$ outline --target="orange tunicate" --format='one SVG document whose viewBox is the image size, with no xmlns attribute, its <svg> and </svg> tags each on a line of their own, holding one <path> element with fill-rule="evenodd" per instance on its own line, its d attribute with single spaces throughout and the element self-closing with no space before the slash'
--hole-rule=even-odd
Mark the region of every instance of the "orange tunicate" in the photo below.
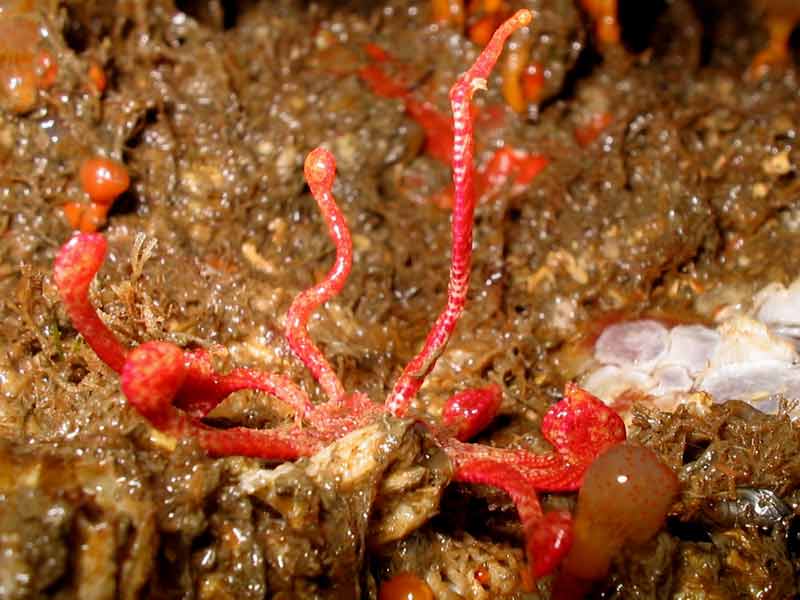
<svg viewBox="0 0 800 600">
<path fill-rule="evenodd" d="M 85 233 L 92 233 L 98 230 L 101 226 L 105 224 L 110 205 L 105 205 L 94 203 L 85 204 L 78 202 L 68 202 L 62 208 L 65 217 L 72 228 Z"/>
<path fill-rule="evenodd" d="M 773 67 L 785 66 L 791 58 L 790 49 L 790 40 L 792 32 L 800 21 L 800 4 L 795 0 L 756 0 L 764 12 L 764 24 L 769 35 L 768 46 L 754 58 L 750 68 L 749 75 L 756 78 L 763 76 Z"/>
<path fill-rule="evenodd" d="M 474 572 L 474 576 L 476 580 L 483 586 L 488 586 L 491 582 L 491 574 L 485 564 L 477 568 Z"/>
<path fill-rule="evenodd" d="M 97 203 L 90 203 L 83 211 L 81 217 L 79 229 L 83 232 L 91 233 L 97 231 L 101 226 L 105 224 L 110 206 Z"/>
<path fill-rule="evenodd" d="M 37 68 L 38 82 L 39 89 L 48 89 L 54 85 L 58 74 L 58 63 L 52 54 L 45 50 L 39 52 L 37 60 L 38 62 Z"/>
<path fill-rule="evenodd" d="M 127 168 L 122 164 L 112 159 L 96 157 L 85 160 L 81 166 L 79 175 L 81 184 L 93 203 L 109 206 L 121 194 L 129 188 L 130 180 Z"/>
<path fill-rule="evenodd" d="M 613 115 L 608 112 L 601 112 L 593 115 L 583 124 L 575 128 L 574 133 L 576 140 L 581 147 L 586 147 L 596 139 L 613 121 Z"/>
<path fill-rule="evenodd" d="M 31 13 L 35 7 L 35 0 L 0 0 L 0 17 L 5 17 L 15 15 Z"/>
<path fill-rule="evenodd" d="M 401 573 L 382 583 L 379 591 L 378 600 L 434 600 L 434 596 L 432 591 L 428 585 L 421 579 L 412 573 Z"/>
<path fill-rule="evenodd" d="M 38 97 L 39 75 L 37 71 L 37 47 L 41 36 L 35 22 L 25 17 L 0 17 L 0 108 L 19 114 L 27 113 L 34 108 Z"/>
<path fill-rule="evenodd" d="M 574 527 L 573 545 L 564 563 L 564 574 L 586 580 L 598 579 L 606 575 L 612 559 L 625 544 L 641 544 L 654 536 L 663 525 L 668 511 L 679 489 L 679 483 L 675 474 L 649 449 L 629 444 L 620 444 L 611 448 L 596 459 L 587 471 L 579 495 Z"/>
<path fill-rule="evenodd" d="M 542 93 L 545 82 L 545 74 L 543 66 L 535 62 L 529 64 L 521 76 L 521 83 L 523 95 L 528 102 L 538 104 L 542 98 Z"/>
<path fill-rule="evenodd" d="M 84 205 L 78 202 L 69 202 L 64 204 L 62 208 L 64 215 L 70 225 L 74 229 L 79 229 L 81 224 L 81 219 L 84 209 Z"/>
<path fill-rule="evenodd" d="M 496 15 L 485 15 L 469 27 L 469 37 L 472 42 L 482 47 L 486 46 L 491 38 L 499 23 L 499 19 L 494 16 Z"/>
<path fill-rule="evenodd" d="M 105 90 L 107 83 L 107 78 L 104 71 L 101 66 L 96 63 L 92 63 L 89 68 L 88 75 L 89 81 L 95 91 L 100 95 Z"/>
<path fill-rule="evenodd" d="M 528 101 L 525 96 L 522 86 L 522 78 L 529 63 L 531 44 L 530 36 L 519 39 L 508 45 L 502 69 L 502 94 L 509 106 L 517 113 L 524 113 L 528 108 Z"/>
<path fill-rule="evenodd" d="M 464 23 L 464 0 L 432 0 L 431 6 L 432 12 L 432 17 L 434 22 L 448 24 L 456 27 L 462 30 Z"/>
<path fill-rule="evenodd" d="M 596 35 L 601 44 L 608 45 L 617 45 L 620 41 L 620 28 L 618 20 L 618 4 L 617 0 L 581 0 L 582 5 L 595 21 Z"/>
</svg>

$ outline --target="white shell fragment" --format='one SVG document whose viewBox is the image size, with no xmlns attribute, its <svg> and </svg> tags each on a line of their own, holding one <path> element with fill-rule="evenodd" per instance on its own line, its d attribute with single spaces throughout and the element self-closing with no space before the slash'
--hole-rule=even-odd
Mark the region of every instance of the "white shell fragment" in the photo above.
<svg viewBox="0 0 800 600">
<path fill-rule="evenodd" d="M 639 390 L 646 391 L 652 389 L 657 382 L 646 373 L 635 369 L 627 369 L 612 365 L 605 365 L 592 372 L 582 381 L 581 386 L 594 395 L 604 400 L 616 398 L 631 390 Z"/>
<path fill-rule="evenodd" d="M 670 330 L 670 347 L 667 356 L 663 362 L 666 365 L 682 366 L 690 374 L 694 375 L 706 369 L 712 356 L 716 351 L 720 341 L 720 335 L 716 330 L 700 325 L 679 325 Z"/>
<path fill-rule="evenodd" d="M 800 366 L 772 360 L 726 365 L 712 371 L 697 384 L 697 388 L 710 394 L 717 403 L 737 399 L 745 401 L 760 409 L 767 401 L 770 406 L 776 405 L 777 396 L 800 399 Z"/>
<path fill-rule="evenodd" d="M 624 367 L 633 367 L 646 371 L 651 370 L 666 353 L 668 348 L 669 333 L 666 327 L 654 320 L 639 320 L 613 324 L 605 329 L 596 342 L 595 351 L 595 357 L 603 363 L 614 364 Z"/>
<path fill-rule="evenodd" d="M 590 392 L 617 409 L 627 418 L 631 398 L 641 398 L 662 409 L 673 409 L 690 399 L 706 394 L 716 403 L 737 399 L 744 401 L 765 412 L 773 413 L 779 410 L 781 401 L 787 399 L 792 418 L 800 418 L 800 278 L 787 288 L 779 284 L 771 284 L 756 295 L 749 315 L 733 311 L 724 311 L 725 318 L 716 328 L 697 325 L 680 325 L 670 328 L 652 319 L 615 323 L 604 330 L 597 340 L 594 350 L 594 365 L 579 382 Z"/>
<path fill-rule="evenodd" d="M 758 320 L 764 323 L 778 334 L 794 338 L 800 338 L 800 278 L 786 288 L 780 284 L 772 284 L 763 289 L 755 298 L 755 315 Z"/>
<path fill-rule="evenodd" d="M 713 369 L 728 365 L 759 361 L 771 360 L 789 363 L 795 362 L 798 356 L 793 344 L 771 332 L 764 323 L 742 316 L 736 316 L 718 326 L 720 341 L 710 361 L 709 368 Z"/>
<path fill-rule="evenodd" d="M 689 372 L 685 366 L 674 364 L 667 364 L 656 369 L 653 374 L 656 384 L 652 391 L 654 395 L 660 396 L 676 392 L 687 392 L 691 390 L 694 382 Z"/>
</svg>

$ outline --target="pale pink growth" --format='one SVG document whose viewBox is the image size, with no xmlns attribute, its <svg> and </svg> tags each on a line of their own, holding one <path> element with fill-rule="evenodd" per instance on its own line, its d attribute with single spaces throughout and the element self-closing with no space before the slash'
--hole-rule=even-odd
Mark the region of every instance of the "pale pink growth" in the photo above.
<svg viewBox="0 0 800 600">
<path fill-rule="evenodd" d="M 482 388 L 465 390 L 449 398 L 442 413 L 442 421 L 445 426 L 452 431 L 454 436 L 459 440 L 464 441 L 469 440 L 487 427 L 495 417 L 502 401 L 502 393 L 499 385 L 493 384 Z"/>
<path fill-rule="evenodd" d="M 336 259 L 325 279 L 321 282 L 297 296 L 290 307 L 287 315 L 286 336 L 291 347 L 295 353 L 312 373 L 329 399 L 337 401 L 346 393 L 337 375 L 308 334 L 307 323 L 314 310 L 340 292 L 349 274 L 352 263 L 352 242 L 346 222 L 331 192 L 335 174 L 335 161 L 331 153 L 322 148 L 316 148 L 307 157 L 305 163 L 305 176 L 312 193 L 325 219 L 329 234 L 336 247 Z"/>
<path fill-rule="evenodd" d="M 91 282 L 103 263 L 106 252 L 107 242 L 101 234 L 82 233 L 74 235 L 60 250 L 54 262 L 54 279 L 60 295 L 73 325 L 101 360 L 114 370 L 120 372 L 125 361 L 126 351 L 108 327 L 101 321 L 89 299 L 89 289 Z"/>
<path fill-rule="evenodd" d="M 485 89 L 486 81 L 499 56 L 508 37 L 516 30 L 530 23 L 533 14 L 527 10 L 520 10 L 496 30 L 491 39 L 471 68 L 459 78 L 450 91 L 454 134 L 452 160 L 454 187 L 454 204 L 451 229 L 452 237 L 450 276 L 446 307 L 436 320 L 419 354 L 410 361 L 397 381 L 387 401 L 387 410 L 396 416 L 404 416 L 412 399 L 444 349 L 463 311 L 466 301 L 471 266 L 473 218 L 475 203 L 473 188 L 473 117 L 470 108 L 472 96 L 477 89 Z"/>
</svg>

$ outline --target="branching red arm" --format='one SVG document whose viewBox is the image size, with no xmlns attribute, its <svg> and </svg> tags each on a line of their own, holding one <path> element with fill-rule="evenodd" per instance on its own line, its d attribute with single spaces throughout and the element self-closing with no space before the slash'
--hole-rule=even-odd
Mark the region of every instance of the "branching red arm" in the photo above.
<svg viewBox="0 0 800 600">
<path fill-rule="evenodd" d="M 54 264 L 54 276 L 55 282 L 73 325 L 101 360 L 118 373 L 122 370 L 127 352 L 108 327 L 101 321 L 89 299 L 89 286 L 102 265 L 106 254 L 107 242 L 101 234 L 82 233 L 74 235 L 59 251 Z"/>
<path fill-rule="evenodd" d="M 340 292 L 350 272 L 352 263 L 352 242 L 345 219 L 331 192 L 335 175 L 335 160 L 331 153 L 323 148 L 316 148 L 307 157 L 305 163 L 305 177 L 313 195 L 325 219 L 329 234 L 336 247 L 336 259 L 325 279 L 321 282 L 297 296 L 290 307 L 287 315 L 286 336 L 292 349 L 312 373 L 329 399 L 338 402 L 343 398 L 345 391 L 336 373 L 308 334 L 307 325 L 310 317 L 314 310 Z"/>
<path fill-rule="evenodd" d="M 411 360 L 398 379 L 387 401 L 387 410 L 396 416 L 404 416 L 412 400 L 445 347 L 463 311 L 468 292 L 472 249 L 472 225 L 475 203 L 472 178 L 473 172 L 473 119 L 470 108 L 473 94 L 477 89 L 486 89 L 486 81 L 502 50 L 506 39 L 516 30 L 530 23 L 532 17 L 529 11 L 521 10 L 496 30 L 490 41 L 471 68 L 459 78 L 450 92 L 454 132 L 452 162 L 455 195 L 451 229 L 452 233 L 451 264 L 446 307 L 436 320 L 419 354 Z"/>
<path fill-rule="evenodd" d="M 316 439 L 312 430 L 295 427 L 284 427 L 266 430 L 255 430 L 241 427 L 226 429 L 219 429 L 208 427 L 174 407 L 173 400 L 182 389 L 188 375 L 187 363 L 184 351 L 170 342 L 155 341 L 142 344 L 130 352 L 121 373 L 121 389 L 130 403 L 159 430 L 175 437 L 194 437 L 209 454 L 216 456 L 240 455 L 276 460 L 293 460 L 299 457 L 311 455 L 322 447 L 328 441 Z"/>
</svg>

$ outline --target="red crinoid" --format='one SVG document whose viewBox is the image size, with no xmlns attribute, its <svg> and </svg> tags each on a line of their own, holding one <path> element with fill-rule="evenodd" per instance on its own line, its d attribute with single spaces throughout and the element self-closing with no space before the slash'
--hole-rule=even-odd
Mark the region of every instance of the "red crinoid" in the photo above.
<svg viewBox="0 0 800 600">
<path fill-rule="evenodd" d="M 334 157 L 321 147 L 309 153 L 304 173 L 336 247 L 336 262 L 322 282 L 300 294 L 290 306 L 285 333 L 294 352 L 311 371 L 329 400 L 315 406 L 300 387 L 280 375 L 239 368 L 225 374 L 215 372 L 206 349 L 185 350 L 167 341 L 146 342 L 128 351 L 99 318 L 88 297 L 89 285 L 105 259 L 106 241 L 100 234 L 77 234 L 61 248 L 54 265 L 54 278 L 73 324 L 101 359 L 120 374 L 122 390 L 130 403 L 156 428 L 175 437 L 193 436 L 212 456 L 241 455 L 271 460 L 290 460 L 315 453 L 332 442 L 388 413 L 396 417 L 406 417 L 412 400 L 443 350 L 464 309 L 470 274 L 474 199 L 472 187 L 473 127 L 470 105 L 473 93 L 484 86 L 509 34 L 530 22 L 532 13 L 523 9 L 501 26 L 473 65 L 453 86 L 450 95 L 454 119 L 453 168 L 455 199 L 452 221 L 452 255 L 446 307 L 438 317 L 418 355 L 406 366 L 383 406 L 371 401 L 363 393 L 347 393 L 334 371 L 308 334 L 306 325 L 314 310 L 341 291 L 352 265 L 352 247 L 349 230 L 331 192 L 335 170 Z M 419 417 L 454 464 L 453 480 L 494 486 L 508 493 L 518 509 L 527 539 L 527 549 L 535 577 L 552 571 L 571 544 L 571 514 L 542 512 L 536 491 L 565 491 L 578 489 L 587 468 L 602 451 L 625 439 L 624 425 L 617 414 L 589 394 L 568 383 L 564 399 L 551 407 L 544 417 L 541 430 L 554 449 L 544 456 L 520 449 L 504 449 L 467 442 L 494 418 L 500 403 L 500 389 L 496 386 L 462 392 L 448 400 L 441 424 Z M 288 405 L 295 413 L 295 422 L 264 431 L 241 427 L 218 430 L 201 421 L 227 395 L 244 388 L 263 391 Z"/>
</svg>

